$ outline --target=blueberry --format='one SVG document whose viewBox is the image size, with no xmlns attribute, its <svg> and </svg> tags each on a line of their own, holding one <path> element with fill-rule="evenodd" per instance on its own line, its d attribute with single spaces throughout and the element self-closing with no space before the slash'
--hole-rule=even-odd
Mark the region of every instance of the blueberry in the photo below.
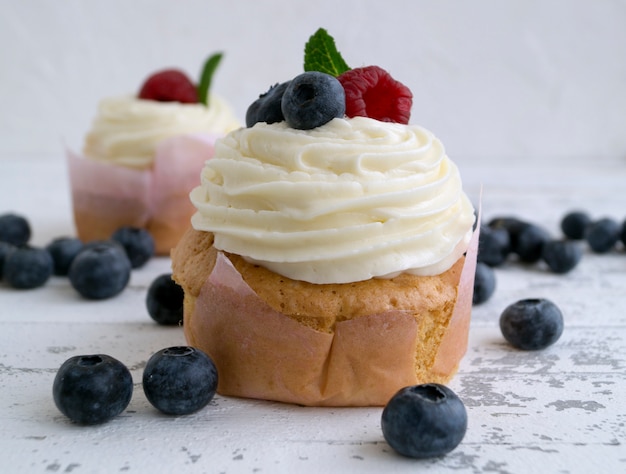
<svg viewBox="0 0 626 474">
<path fill-rule="evenodd" d="M 479 235 L 478 252 L 477 260 L 493 267 L 501 266 L 507 259 L 511 249 L 509 232 L 504 228 L 494 228 L 487 226 L 481 226 L 481 230 Z"/>
<path fill-rule="evenodd" d="M 337 117 L 343 117 L 345 113 L 345 93 L 342 85 L 336 78 L 328 74 L 315 71 L 309 71 L 301 74 L 291 81 L 284 92 L 281 104 L 281 108 L 286 121 L 289 126 L 296 129 L 307 130 L 318 127 Z"/>
<path fill-rule="evenodd" d="M 560 225 L 562 231 L 567 238 L 575 240 L 580 240 L 584 238 L 586 229 L 591 222 L 590 216 L 585 211 L 569 211 L 562 219 Z"/>
<path fill-rule="evenodd" d="M 544 244 L 552 238 L 546 230 L 539 226 L 534 224 L 528 224 L 521 230 L 517 236 L 516 245 L 513 250 L 518 256 L 521 261 L 527 263 L 535 263 L 541 259 Z"/>
<path fill-rule="evenodd" d="M 113 297 L 122 291 L 130 281 L 131 265 L 123 248 L 115 244 L 100 243 L 86 246 L 74 259 L 69 268 L 68 275 L 71 284 L 84 298 L 97 300 Z"/>
<path fill-rule="evenodd" d="M 534 299 L 524 299 L 510 305 L 502 312 L 499 322 L 501 331 L 505 339 L 516 348 L 524 350 L 538 350 L 548 347 L 559 339 L 563 331 L 564 325 L 562 314 L 559 308 L 549 300 L 541 298 Z"/>
<path fill-rule="evenodd" d="M 246 126 L 251 127 L 258 122 L 264 122 L 269 124 L 283 121 L 284 117 L 281 106 L 282 97 L 290 81 L 274 85 L 265 93 L 260 95 L 258 99 L 249 106 L 246 113 Z"/>
<path fill-rule="evenodd" d="M 582 258 L 582 249 L 577 241 L 567 240 L 550 240 L 544 244 L 542 252 L 542 258 L 553 273 L 563 274 L 568 272 L 575 268 Z"/>
<path fill-rule="evenodd" d="M 446 386 L 434 383 L 429 383 L 404 388 L 398 391 L 390 400 L 385 407 L 382 414 L 382 429 L 385 440 L 396 451 L 405 456 L 416 458 L 428 458 L 440 456 L 450 452 L 458 446 L 464 437 L 467 427 L 467 413 L 464 405 L 457 395 Z"/>
<path fill-rule="evenodd" d="M 16 248 L 14 245 L 7 242 L 0 241 L 0 281 L 3 277 L 3 275 L 4 263 L 8 254 Z"/>
<path fill-rule="evenodd" d="M 118 415 L 126 409 L 132 397 L 133 385 L 132 377 L 127 367 L 119 361 L 109 355 L 84 355 L 71 357 L 62 364 L 55 377 L 53 385 L 53 398 L 58 409 L 65 415 L 73 421 L 80 424 L 89 425 L 106 422 Z"/>
<path fill-rule="evenodd" d="M 488 227 L 495 229 L 504 229 L 508 231 L 511 251 L 516 247 L 519 234 L 523 230 L 529 225 L 529 223 L 516 217 L 510 216 L 502 216 L 491 219 L 488 223 Z"/>
<path fill-rule="evenodd" d="M 103 246 L 107 247 L 111 247 L 121 252 L 128 257 L 126 253 L 126 249 L 118 242 L 111 239 L 101 239 L 99 240 L 94 240 L 84 243 L 83 250 L 86 250 L 94 248 Z"/>
<path fill-rule="evenodd" d="M 117 242 L 123 246 L 129 259 L 133 269 L 142 267 L 155 253 L 155 245 L 153 237 L 146 229 L 131 227 L 123 227 L 115 231 L 110 240 Z"/>
<path fill-rule="evenodd" d="M 621 227 L 620 235 L 620 239 L 623 245 L 626 246 L 626 220 L 624 220 Z"/>
<path fill-rule="evenodd" d="M 183 318 L 183 305 L 184 291 L 172 278 L 172 273 L 167 273 L 159 276 L 153 280 L 148 290 L 146 298 L 146 304 L 148 312 L 153 320 L 162 325 L 177 325 L 181 323 Z"/>
<path fill-rule="evenodd" d="M 29 242 L 31 235 L 31 229 L 29 223 L 25 217 L 12 213 L 7 213 L 0 216 L 0 241 L 7 242 L 16 246 L 23 246 Z"/>
<path fill-rule="evenodd" d="M 149 402 L 162 413 L 173 415 L 182 415 L 192 413 L 206 406 L 215 395 L 218 379 L 217 370 L 211 358 L 201 351 L 192 347 L 180 346 L 162 349 L 151 356 L 146 365 L 143 375 L 143 390 Z"/>
<path fill-rule="evenodd" d="M 477 261 L 474 281 L 473 304 L 477 305 L 487 301 L 492 296 L 495 291 L 496 285 L 496 280 L 495 271 L 489 265 Z"/>
<path fill-rule="evenodd" d="M 616 245 L 620 238 L 620 225 L 614 220 L 610 218 L 603 218 L 589 224 L 586 231 L 585 239 L 592 251 L 599 253 L 605 253 L 611 250 Z"/>
<path fill-rule="evenodd" d="M 6 255 L 5 259 L 3 273 L 4 279 L 11 287 L 19 289 L 33 289 L 43 286 L 53 274 L 53 261 L 51 256 L 46 249 L 26 246 L 27 247 L 17 247 Z"/>
<path fill-rule="evenodd" d="M 54 275 L 61 276 L 66 276 L 68 272 L 71 263 L 77 254 L 83 249 L 83 242 L 77 238 L 71 237 L 58 237 L 51 241 L 46 248 L 52 257 L 54 264 Z"/>
</svg>

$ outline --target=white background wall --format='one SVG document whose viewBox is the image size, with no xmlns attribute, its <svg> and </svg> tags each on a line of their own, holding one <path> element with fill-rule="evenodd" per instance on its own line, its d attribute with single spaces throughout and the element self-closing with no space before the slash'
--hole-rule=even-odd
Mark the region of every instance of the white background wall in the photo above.
<svg viewBox="0 0 626 474">
<path fill-rule="evenodd" d="M 437 0 L 311 0 L 307 1 L 129 0 L 0 0 L 0 156 L 62 154 L 64 143 L 79 149 L 100 97 L 136 91 L 148 72 L 171 66 L 181 67 L 196 77 L 207 54 L 221 49 L 227 53 L 214 82 L 214 91 L 229 98 L 242 121 L 248 104 L 271 84 L 291 78 L 302 71 L 303 47 L 309 36 L 322 25 L 334 36 L 340 50 L 351 67 L 378 63 L 411 88 L 414 95 L 412 122 L 426 126 L 441 137 L 451 157 L 516 159 L 579 156 L 626 156 L 626 0 Z"/>
</svg>

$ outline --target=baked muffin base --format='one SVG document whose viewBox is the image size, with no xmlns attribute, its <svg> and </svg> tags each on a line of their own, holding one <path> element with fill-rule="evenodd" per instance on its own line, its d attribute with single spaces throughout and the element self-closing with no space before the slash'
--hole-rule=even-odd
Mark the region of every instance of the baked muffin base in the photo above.
<svg viewBox="0 0 626 474">
<path fill-rule="evenodd" d="M 185 290 L 184 328 L 188 343 L 205 351 L 214 359 L 220 375 L 218 392 L 227 395 L 273 400 L 308 405 L 341 406 L 383 406 L 400 387 L 427 382 L 446 383 L 454 374 L 467 346 L 476 251 L 460 259 L 447 272 L 430 278 L 404 275 L 391 279 L 376 279 L 348 284 L 317 285 L 289 279 L 247 262 L 239 256 L 222 253 L 214 248 L 212 234 L 189 229 L 172 253 L 174 278 Z"/>
</svg>

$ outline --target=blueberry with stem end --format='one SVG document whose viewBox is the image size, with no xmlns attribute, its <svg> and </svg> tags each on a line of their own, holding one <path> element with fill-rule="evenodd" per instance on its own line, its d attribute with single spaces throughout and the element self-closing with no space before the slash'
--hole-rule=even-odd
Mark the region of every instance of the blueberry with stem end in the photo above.
<svg viewBox="0 0 626 474">
<path fill-rule="evenodd" d="M 53 397 L 55 404 L 60 411 L 74 422 L 86 425 L 91 425 L 105 422 L 124 412 L 132 397 L 133 385 L 132 377 L 127 367 L 115 358 L 103 354 L 74 356 L 65 361 L 58 370 L 53 383 Z"/>
<path fill-rule="evenodd" d="M 207 405 L 215 395 L 218 381 L 218 375 L 217 370 L 211 358 L 203 352 L 196 348 L 185 346 L 164 348 L 152 355 L 148 361 L 144 370 L 142 382 L 144 392 L 149 402 L 156 408 L 163 413 L 171 415 L 185 415 L 196 411 Z"/>
<path fill-rule="evenodd" d="M 343 117 L 345 113 L 345 93 L 342 85 L 336 78 L 328 74 L 315 71 L 311 71 L 300 74 L 289 83 L 283 95 L 281 103 L 281 109 L 288 125 L 294 129 L 307 130 L 322 126 L 334 118 Z"/>
<path fill-rule="evenodd" d="M 464 404 L 454 392 L 444 385 L 433 383 L 406 387 L 398 391 L 389 401 L 383 411 L 381 421 L 384 438 L 391 447 L 401 455 L 420 459 L 441 456 L 453 450 L 460 444 L 467 430 L 467 414 Z"/>
<path fill-rule="evenodd" d="M 501 314 L 499 323 L 502 334 L 507 341 L 516 348 L 524 350 L 538 350 L 543 349 L 551 345 L 559 339 L 564 329 L 564 323 L 562 314 L 559 308 L 551 301 L 543 298 L 533 298 L 520 300 L 508 306 Z"/>
<path fill-rule="evenodd" d="M 130 280 L 131 264 L 123 248 L 119 244 L 103 242 L 104 243 L 87 244 L 83 250 L 75 257 L 69 268 L 68 277 L 72 286 L 83 298 L 98 300 L 110 298 L 120 293 L 126 286 Z"/>
</svg>

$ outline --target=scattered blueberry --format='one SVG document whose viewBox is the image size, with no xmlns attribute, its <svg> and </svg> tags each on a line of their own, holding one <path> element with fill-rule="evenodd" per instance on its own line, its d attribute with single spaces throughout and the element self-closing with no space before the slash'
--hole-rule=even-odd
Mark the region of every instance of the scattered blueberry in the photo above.
<svg viewBox="0 0 626 474">
<path fill-rule="evenodd" d="M 0 281 L 3 277 L 3 275 L 4 263 L 7 255 L 16 248 L 14 245 L 7 242 L 0 241 Z"/>
<path fill-rule="evenodd" d="M 345 113 L 345 93 L 342 85 L 336 78 L 328 74 L 315 71 L 309 71 L 299 75 L 291 81 L 284 92 L 281 103 L 281 108 L 286 121 L 289 126 L 296 129 L 307 130 L 318 127 L 337 117 L 343 117 Z"/>
<path fill-rule="evenodd" d="M 620 239 L 623 245 L 626 246 L 626 220 L 624 220 L 621 227 L 620 235 Z"/>
<path fill-rule="evenodd" d="M 390 400 L 385 407 L 382 414 L 382 429 L 385 440 L 396 451 L 405 456 L 416 458 L 428 458 L 441 456 L 450 452 L 458 446 L 466 433 L 467 425 L 467 414 L 464 404 L 455 393 L 446 386 L 434 383 L 429 383 L 404 388 L 398 391 Z"/>
<path fill-rule="evenodd" d="M 550 240 L 544 244 L 542 252 L 542 259 L 548 266 L 552 272 L 560 274 L 567 273 L 577 266 L 582 258 L 583 252 L 578 242 L 571 240 Z"/>
<path fill-rule="evenodd" d="M 49 252 L 46 249 L 26 246 L 16 248 L 7 254 L 5 258 L 3 272 L 4 280 L 12 287 L 18 289 L 33 289 L 43 286 L 53 274 L 53 261 Z"/>
<path fill-rule="evenodd" d="M 283 121 L 284 117 L 281 106 L 282 97 L 290 81 L 274 85 L 265 93 L 260 95 L 258 99 L 249 106 L 246 113 L 246 126 L 251 127 L 258 122 L 264 122 L 269 124 Z"/>
<path fill-rule="evenodd" d="M 585 239 L 591 249 L 597 253 L 605 253 L 612 249 L 620 239 L 620 233 L 621 229 L 619 223 L 610 218 L 603 218 L 589 224 L 585 235 Z"/>
<path fill-rule="evenodd" d="M 562 232 L 567 238 L 575 240 L 580 240 L 584 239 L 586 228 L 592 222 L 590 217 L 585 211 L 569 211 L 563 218 L 560 224 Z"/>
<path fill-rule="evenodd" d="M 121 292 L 129 282 L 131 270 L 131 264 L 123 248 L 115 244 L 102 243 L 87 246 L 75 257 L 68 271 L 68 276 L 71 284 L 84 298 L 96 300 L 110 298 Z"/>
<path fill-rule="evenodd" d="M 217 370 L 211 358 L 201 351 L 192 347 L 181 346 L 162 349 L 150 357 L 143 372 L 143 390 L 150 403 L 161 412 L 172 415 L 182 415 L 192 413 L 206 406 L 214 396 L 217 388 L 218 376 Z"/>
<path fill-rule="evenodd" d="M 159 276 L 153 280 L 148 290 L 146 298 L 146 304 L 148 312 L 153 320 L 162 325 L 177 325 L 183 322 L 183 305 L 184 291 L 172 278 L 172 273 L 167 273 Z"/>
<path fill-rule="evenodd" d="M 96 247 L 105 246 L 112 247 L 122 251 L 125 253 L 125 248 L 118 242 L 114 240 L 110 239 L 101 239 L 89 241 L 84 244 L 83 250 Z"/>
<path fill-rule="evenodd" d="M 153 237 L 146 229 L 131 227 L 123 227 L 114 232 L 111 239 L 117 242 L 123 246 L 131 263 L 131 267 L 134 269 L 142 267 L 154 254 L 155 250 L 155 245 Z"/>
<path fill-rule="evenodd" d="M 550 235 L 545 229 L 535 224 L 528 224 L 521 230 L 517 236 L 516 244 L 513 250 L 518 256 L 521 261 L 527 263 L 537 263 L 541 258 L 544 244 L 550 240 Z"/>
<path fill-rule="evenodd" d="M 8 213 L 0 215 L 0 241 L 6 242 L 18 246 L 23 246 L 29 242 L 31 235 L 31 229 L 28 220 L 23 216 L 12 213 Z"/>
<path fill-rule="evenodd" d="M 537 298 L 535 299 L 524 299 L 510 305 L 502 312 L 499 322 L 501 331 L 505 339 L 516 348 L 524 350 L 537 350 L 546 348 L 558 340 L 563 332 L 564 323 L 561 311 L 555 304 L 546 299 Z"/>
<path fill-rule="evenodd" d="M 481 226 L 481 230 L 479 235 L 478 252 L 477 260 L 493 267 L 501 266 L 507 259 L 511 249 L 509 232 L 505 228 L 499 227 L 494 228 L 487 226 Z"/>
<path fill-rule="evenodd" d="M 487 225 L 491 228 L 496 229 L 505 229 L 509 234 L 509 238 L 511 250 L 516 249 L 519 234 L 523 230 L 530 224 L 522 219 L 510 216 L 499 216 L 501 217 L 496 217 L 490 220 Z"/>
<path fill-rule="evenodd" d="M 477 305 L 487 301 L 493 294 L 496 288 L 496 279 L 495 272 L 492 267 L 482 262 L 477 262 L 476 267 L 476 271 L 474 281 L 473 304 Z"/>
<path fill-rule="evenodd" d="M 71 263 L 75 257 L 83 248 L 83 244 L 80 239 L 72 237 L 58 237 L 48 244 L 46 248 L 52 257 L 54 264 L 54 275 L 61 276 L 66 276 L 68 272 Z"/>
<path fill-rule="evenodd" d="M 86 425 L 98 424 L 109 420 L 118 415 L 126 409 L 132 397 L 133 385 L 132 377 L 127 367 L 119 361 L 109 355 L 84 355 L 72 357 L 63 363 L 56 374 L 53 385 L 53 396 L 55 404 L 60 411 L 74 422 Z"/>
</svg>

